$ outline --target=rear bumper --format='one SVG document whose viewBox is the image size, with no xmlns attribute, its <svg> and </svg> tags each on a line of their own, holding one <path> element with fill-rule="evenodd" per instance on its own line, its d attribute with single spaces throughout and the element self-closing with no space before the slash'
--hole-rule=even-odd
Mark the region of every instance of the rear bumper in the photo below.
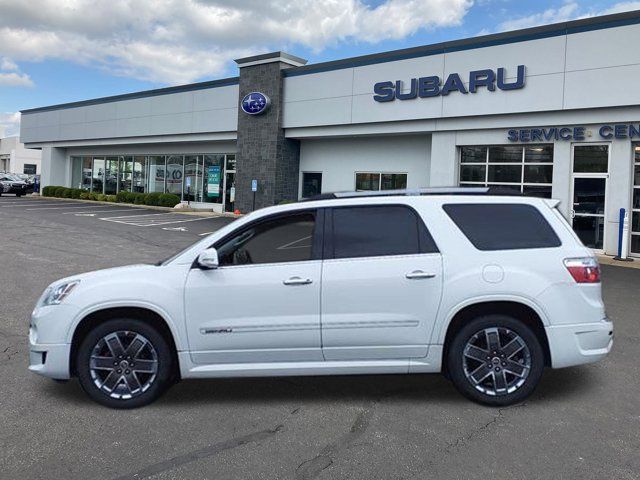
<svg viewBox="0 0 640 480">
<path fill-rule="evenodd" d="M 69 363 L 71 344 L 38 344 L 33 341 L 35 336 L 31 330 L 29 338 L 30 338 L 29 353 L 29 370 L 35 373 L 54 379 L 70 379 Z"/>
<path fill-rule="evenodd" d="M 611 350 L 613 342 L 613 324 L 607 318 L 602 321 L 594 323 L 550 326 L 545 328 L 550 349 L 552 368 L 560 368 L 596 362 L 604 358 Z"/>
</svg>

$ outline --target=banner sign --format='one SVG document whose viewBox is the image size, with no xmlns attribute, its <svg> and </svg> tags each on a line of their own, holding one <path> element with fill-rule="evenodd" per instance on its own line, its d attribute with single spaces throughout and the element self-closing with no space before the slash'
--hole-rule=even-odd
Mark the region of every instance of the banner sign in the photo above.
<svg viewBox="0 0 640 480">
<path fill-rule="evenodd" d="M 207 194 L 208 197 L 219 197 L 220 193 L 220 188 L 221 170 L 220 166 L 209 166 L 208 169 Z"/>
</svg>

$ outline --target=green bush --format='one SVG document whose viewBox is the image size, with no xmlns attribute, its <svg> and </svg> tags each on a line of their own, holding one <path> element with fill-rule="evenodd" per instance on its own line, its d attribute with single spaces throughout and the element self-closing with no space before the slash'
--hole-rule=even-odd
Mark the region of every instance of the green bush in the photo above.
<svg viewBox="0 0 640 480">
<path fill-rule="evenodd" d="M 158 206 L 168 207 L 172 208 L 173 207 L 179 203 L 180 203 L 180 197 L 174 194 L 161 194 L 159 198 Z"/>
<path fill-rule="evenodd" d="M 71 198 L 76 199 L 80 199 L 83 192 L 83 190 L 82 189 L 74 188 L 71 193 Z"/>
<path fill-rule="evenodd" d="M 133 203 L 132 200 L 131 193 L 126 191 L 121 191 L 116 194 L 117 202 L 122 203 Z"/>
<path fill-rule="evenodd" d="M 74 189 L 68 188 L 64 188 L 64 189 L 62 193 L 62 198 L 72 198 L 73 190 Z"/>
<path fill-rule="evenodd" d="M 143 193 L 134 193 L 134 199 L 133 203 L 137 205 L 144 205 L 147 197 L 147 194 Z"/>
<path fill-rule="evenodd" d="M 97 201 L 106 201 L 107 195 L 103 194 L 96 194 L 95 196 Z"/>
<path fill-rule="evenodd" d="M 114 204 L 117 200 L 117 196 L 115 195 L 106 195 L 106 199 L 104 199 L 108 202 L 114 202 Z"/>
<path fill-rule="evenodd" d="M 154 206 L 158 206 L 160 201 L 160 197 L 165 194 L 158 192 L 147 193 L 144 202 L 145 205 Z"/>
<path fill-rule="evenodd" d="M 85 191 L 81 191 L 79 199 L 90 200 L 91 198 L 91 192 Z"/>
<path fill-rule="evenodd" d="M 66 190 L 66 187 L 56 186 L 58 187 L 54 187 L 53 192 L 53 196 L 58 198 L 62 198 L 65 190 Z"/>
<path fill-rule="evenodd" d="M 54 196 L 54 193 L 56 186 L 45 186 L 42 190 L 42 196 L 47 196 L 49 197 Z"/>
</svg>

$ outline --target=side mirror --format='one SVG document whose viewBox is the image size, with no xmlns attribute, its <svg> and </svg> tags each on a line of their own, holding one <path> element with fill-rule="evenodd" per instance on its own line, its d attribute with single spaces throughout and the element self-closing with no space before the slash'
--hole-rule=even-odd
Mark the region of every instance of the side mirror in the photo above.
<svg viewBox="0 0 640 480">
<path fill-rule="evenodd" d="M 199 268 L 209 270 L 218 268 L 219 264 L 217 250 L 213 247 L 205 250 L 198 255 L 197 260 L 197 264 Z"/>
</svg>

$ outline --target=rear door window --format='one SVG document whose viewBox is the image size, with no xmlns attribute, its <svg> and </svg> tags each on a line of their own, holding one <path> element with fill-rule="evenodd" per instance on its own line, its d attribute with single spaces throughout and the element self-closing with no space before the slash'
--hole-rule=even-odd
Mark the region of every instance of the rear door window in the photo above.
<svg viewBox="0 0 640 480">
<path fill-rule="evenodd" d="M 456 225 L 476 248 L 483 251 L 522 249 L 549 248 L 561 246 L 561 242 L 556 233 L 538 209 L 531 205 L 521 204 L 445 204 L 443 209 Z"/>
<path fill-rule="evenodd" d="M 410 208 L 400 205 L 390 205 L 386 206 L 367 206 L 332 208 L 332 234 L 330 242 L 329 255 L 333 254 L 333 258 L 346 258 L 433 253 L 439 251 L 419 215 Z"/>
</svg>

